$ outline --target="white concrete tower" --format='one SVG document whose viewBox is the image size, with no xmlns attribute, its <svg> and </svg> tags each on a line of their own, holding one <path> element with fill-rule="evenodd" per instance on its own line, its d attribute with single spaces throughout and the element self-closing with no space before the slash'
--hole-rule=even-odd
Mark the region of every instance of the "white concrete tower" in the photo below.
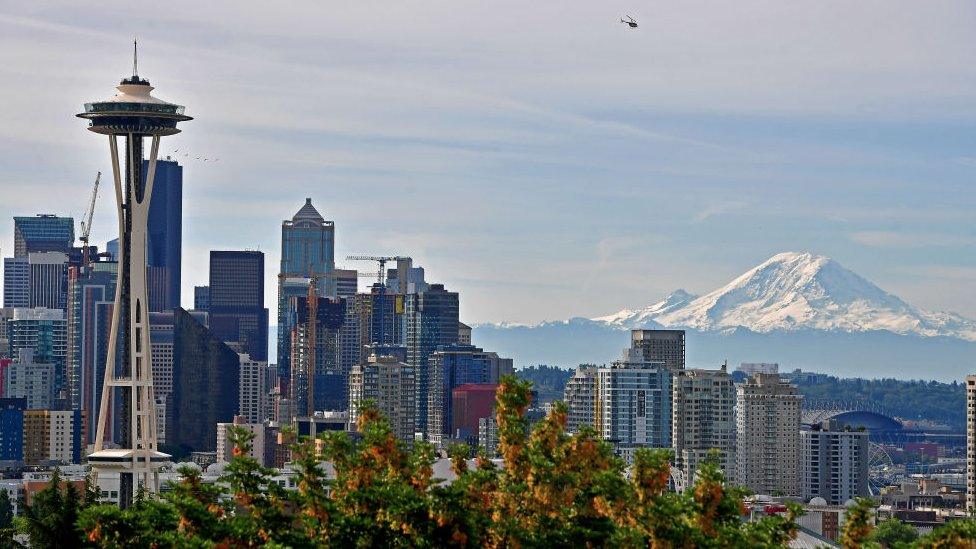
<svg viewBox="0 0 976 549">
<path fill-rule="evenodd" d="M 120 507 L 129 507 L 139 489 L 152 493 L 158 492 L 158 468 L 170 460 L 168 455 L 157 451 L 156 417 L 152 381 L 146 263 L 147 247 L 147 225 L 160 137 L 178 133 L 177 123 L 192 119 L 184 114 L 184 107 L 166 102 L 151 96 L 152 86 L 138 75 L 134 50 L 133 75 L 121 82 L 114 97 L 100 102 L 86 103 L 84 112 L 76 116 L 90 120 L 88 130 L 108 136 L 119 219 L 119 235 L 118 279 L 108 349 L 119 349 L 118 353 L 108 351 L 93 453 L 88 456 L 95 478 L 99 473 L 114 472 L 120 474 L 119 499 Z M 114 393 L 122 404 L 115 414 L 120 418 L 121 434 L 117 450 L 103 447 L 112 425 L 108 406 Z M 125 139 L 125 176 L 123 180 L 119 159 L 118 136 Z M 144 137 L 151 137 L 147 171 L 143 180 Z"/>
</svg>

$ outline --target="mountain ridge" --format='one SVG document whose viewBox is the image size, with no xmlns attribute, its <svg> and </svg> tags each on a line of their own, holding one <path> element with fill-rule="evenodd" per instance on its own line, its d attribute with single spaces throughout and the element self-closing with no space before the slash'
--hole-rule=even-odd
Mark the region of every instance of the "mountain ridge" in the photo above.
<svg viewBox="0 0 976 549">
<path fill-rule="evenodd" d="M 864 333 L 879 331 L 924 337 L 948 337 L 976 343 L 976 321 L 954 313 L 929 311 L 918 308 L 889 293 L 828 257 L 807 252 L 783 252 L 773 256 L 722 286 L 699 297 L 679 288 L 660 301 L 638 309 L 627 309 L 588 320 L 621 329 L 664 327 L 693 329 L 704 332 L 729 332 L 740 328 L 758 333 L 789 332 L 809 330 L 829 332 Z M 581 316 L 562 321 L 549 321 L 535 326 L 581 321 Z M 516 327 L 511 324 L 493 325 L 493 327 Z"/>
</svg>

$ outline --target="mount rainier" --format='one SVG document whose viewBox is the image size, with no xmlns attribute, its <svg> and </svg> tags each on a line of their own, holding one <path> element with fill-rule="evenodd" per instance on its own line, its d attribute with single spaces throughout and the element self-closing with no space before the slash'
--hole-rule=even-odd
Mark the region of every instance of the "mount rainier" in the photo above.
<svg viewBox="0 0 976 549">
<path fill-rule="evenodd" d="M 488 324 L 474 326 L 474 343 L 515 358 L 518 365 L 542 363 L 570 366 L 583 362 L 604 363 L 619 355 L 619 350 L 629 344 L 629 337 L 621 331 L 639 328 L 681 328 L 688 331 L 688 366 L 714 366 L 727 358 L 733 365 L 740 361 L 780 362 L 782 369 L 799 368 L 848 376 L 959 379 L 976 368 L 976 321 L 953 313 L 928 311 L 918 308 L 885 291 L 828 257 L 806 253 L 779 253 L 716 290 L 699 297 L 679 289 L 660 301 L 639 309 L 627 309 L 592 319 L 578 318 L 535 325 Z"/>
</svg>

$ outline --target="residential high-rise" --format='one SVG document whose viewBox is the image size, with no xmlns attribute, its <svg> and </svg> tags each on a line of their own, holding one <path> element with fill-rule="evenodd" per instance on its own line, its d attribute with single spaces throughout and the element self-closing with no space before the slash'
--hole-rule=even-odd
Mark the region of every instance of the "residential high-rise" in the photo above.
<svg viewBox="0 0 976 549">
<path fill-rule="evenodd" d="M 273 366 L 264 361 L 255 361 L 246 354 L 239 354 L 240 374 L 238 416 L 243 418 L 244 422 L 250 424 L 259 424 L 268 420 L 272 416 L 270 392 L 276 381 L 276 372 Z"/>
<path fill-rule="evenodd" d="M 388 421 L 395 435 L 401 440 L 413 441 L 416 430 L 416 406 L 415 369 L 395 356 L 373 354 L 364 362 L 353 367 L 349 379 L 349 424 L 355 429 L 363 401 L 372 400 L 380 411 Z"/>
<path fill-rule="evenodd" d="M 869 449 L 868 431 L 856 430 L 846 427 L 836 420 L 829 420 L 800 431 L 801 461 L 801 494 L 805 502 L 816 496 L 825 499 L 828 505 L 842 505 L 856 497 L 869 497 L 868 479 Z"/>
<path fill-rule="evenodd" d="M 21 398 L 25 400 L 27 409 L 47 409 L 52 408 L 55 401 L 55 366 L 48 362 L 35 362 L 33 348 L 25 348 L 18 351 L 16 360 L 5 368 L 4 396 L 10 398 Z"/>
<path fill-rule="evenodd" d="M 272 437 L 274 430 L 264 422 L 250 423 L 242 416 L 235 416 L 232 422 L 217 424 L 216 433 L 216 463 L 229 463 L 233 457 L 234 445 L 230 436 L 232 428 L 242 429 L 251 433 L 253 437 L 250 442 L 250 449 L 246 455 L 257 460 L 261 466 L 274 466 L 268 458 L 274 456 L 272 449 L 276 442 Z"/>
<path fill-rule="evenodd" d="M 511 358 L 500 358 L 496 352 L 485 352 L 489 362 L 488 379 L 488 383 L 499 384 L 502 377 L 514 374 L 514 360 Z"/>
<path fill-rule="evenodd" d="M 578 433 L 583 426 L 594 427 L 596 414 L 595 408 L 596 404 L 596 383 L 598 367 L 595 365 L 583 364 L 578 366 L 572 377 L 568 380 L 564 390 L 564 401 L 567 406 L 567 421 L 566 430 L 570 433 Z"/>
<path fill-rule="evenodd" d="M 35 309 L 14 309 L 12 317 L 7 323 L 10 354 L 17 357 L 21 351 L 30 349 L 35 363 L 52 365 L 53 370 L 52 389 L 54 397 L 67 388 L 66 377 L 67 339 L 67 323 L 64 310 L 58 309 L 33 308 Z"/>
<path fill-rule="evenodd" d="M 335 229 L 333 221 L 326 221 L 313 205 L 310 198 L 306 198 L 306 202 L 290 220 L 283 220 L 281 230 L 281 256 L 279 274 L 278 313 L 278 360 L 280 366 L 283 357 L 287 359 L 287 335 L 291 329 L 287 322 L 286 313 L 288 299 L 296 295 L 304 295 L 304 291 L 297 293 L 284 291 L 282 286 L 288 279 L 301 278 L 308 280 L 314 278 L 318 281 L 317 290 L 320 297 L 337 297 L 335 270 Z"/>
<path fill-rule="evenodd" d="M 210 329 L 214 334 L 239 352 L 248 354 L 255 360 L 266 361 L 268 356 L 268 310 L 264 306 L 264 254 L 259 251 L 210 251 L 209 315 Z"/>
<path fill-rule="evenodd" d="M 967 478 L 966 501 L 967 511 L 972 512 L 976 509 L 976 375 L 968 375 L 966 378 L 967 400 L 966 422 L 967 428 Z"/>
<path fill-rule="evenodd" d="M 21 461 L 23 457 L 23 423 L 24 413 L 27 408 L 26 398 L 0 398 L 0 461 Z"/>
<path fill-rule="evenodd" d="M 119 472 L 119 491 L 121 508 L 129 507 L 140 487 L 153 494 L 159 490 L 158 468 L 170 457 L 156 451 L 156 414 L 153 396 L 148 318 L 149 306 L 147 270 L 147 239 L 149 214 L 161 136 L 178 134 L 177 123 L 190 120 L 181 106 L 166 102 L 152 96 L 153 86 L 137 75 L 134 55 L 133 75 L 120 83 L 117 94 L 108 100 L 88 103 L 78 116 L 89 121 L 88 130 L 108 137 L 119 220 L 118 288 L 113 313 L 109 348 L 114 349 L 122 334 L 121 353 L 109 352 L 93 454 L 87 456 L 97 482 L 99 472 Z M 110 426 L 107 412 L 112 392 L 119 393 L 121 400 L 119 449 L 104 450 L 105 432 Z M 118 136 L 123 137 L 125 144 L 124 163 L 119 163 Z M 146 136 L 151 141 L 147 157 L 144 147 Z M 149 161 L 145 176 L 142 169 L 144 160 Z"/>
<path fill-rule="evenodd" d="M 626 349 L 622 359 L 598 369 L 596 383 L 595 428 L 602 438 L 613 444 L 618 454 L 630 460 L 634 450 L 643 447 L 671 447 L 672 397 L 672 370 L 662 361 L 648 360 L 640 349 Z"/>
<path fill-rule="evenodd" d="M 187 454 L 191 451 L 214 451 L 216 442 L 216 423 L 231 422 L 238 411 L 240 395 L 240 360 L 238 355 L 190 313 L 182 309 L 175 309 L 173 374 L 172 405 L 166 438 L 168 444 L 178 448 Z"/>
<path fill-rule="evenodd" d="M 685 330 L 646 330 L 640 329 L 631 331 L 631 348 L 642 350 L 646 361 L 661 361 L 669 368 L 673 370 L 683 369 L 685 365 Z"/>
<path fill-rule="evenodd" d="M 156 162 L 155 175 L 149 211 L 147 231 L 147 263 L 150 281 L 149 288 L 149 308 L 151 312 L 167 311 L 180 305 L 181 279 L 182 223 L 182 167 L 175 161 L 167 157 Z M 149 161 L 143 160 L 143 178 L 147 177 Z"/>
<path fill-rule="evenodd" d="M 23 458 L 26 465 L 33 466 L 51 464 L 80 464 L 85 441 L 83 414 L 80 410 L 68 411 L 44 410 L 26 410 L 24 414 L 24 424 L 23 433 L 24 447 Z"/>
<path fill-rule="evenodd" d="M 778 375 L 758 373 L 737 387 L 737 423 L 736 444 L 737 480 L 739 484 L 759 494 L 778 495 L 797 497 L 801 496 L 799 467 L 800 457 L 799 433 L 802 398 L 796 387 L 781 379 Z"/>
<path fill-rule="evenodd" d="M 407 350 L 407 363 L 413 367 L 417 376 L 417 431 L 427 432 L 427 421 L 428 417 L 427 398 L 430 389 L 428 360 L 431 354 L 439 347 L 444 347 L 458 343 L 459 333 L 459 295 L 455 292 L 447 291 L 442 284 L 432 284 L 422 293 L 404 295 L 405 301 L 404 313 L 405 319 L 405 330 L 404 339 Z"/>
<path fill-rule="evenodd" d="M 697 469 L 716 450 L 718 462 L 728 481 L 734 481 L 736 466 L 735 456 L 736 440 L 735 408 L 737 395 L 733 379 L 724 366 L 720 370 L 684 369 L 675 372 L 672 394 L 672 438 L 676 468 L 684 474 L 687 485 L 693 484 Z"/>
<path fill-rule="evenodd" d="M 454 422 L 452 393 L 456 387 L 472 384 L 488 384 L 490 380 L 490 359 L 482 349 L 473 346 L 454 344 L 437 348 L 429 357 L 427 367 L 429 378 L 429 387 L 426 397 L 428 418 L 426 423 L 427 427 L 428 440 L 435 444 L 440 444 L 444 436 L 452 437 L 456 434 L 453 430 Z"/>
<path fill-rule="evenodd" d="M 74 220 L 70 217 L 61 217 L 50 214 L 39 214 L 35 216 L 22 216 L 14 217 L 14 235 L 15 241 L 14 256 L 24 258 L 31 252 L 42 252 L 55 251 L 67 253 L 74 243 L 75 238 L 74 229 Z"/>
<path fill-rule="evenodd" d="M 24 308 L 29 307 L 29 303 L 30 295 L 29 291 L 30 277 L 30 266 L 27 256 L 23 257 L 8 257 L 3 259 L 4 268 L 3 283 L 3 306 L 6 308 Z"/>
</svg>

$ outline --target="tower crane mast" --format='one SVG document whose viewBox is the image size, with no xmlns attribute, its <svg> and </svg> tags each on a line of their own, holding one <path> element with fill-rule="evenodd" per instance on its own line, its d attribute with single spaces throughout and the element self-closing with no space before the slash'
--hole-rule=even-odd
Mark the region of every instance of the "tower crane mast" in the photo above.
<svg viewBox="0 0 976 549">
<path fill-rule="evenodd" d="M 90 255 L 89 242 L 93 217 L 100 181 L 101 172 L 99 171 L 96 176 L 88 206 L 81 222 L 81 233 L 78 239 L 82 242 L 83 248 L 82 252 L 83 256 L 82 264 L 86 268 L 90 262 Z"/>
</svg>

